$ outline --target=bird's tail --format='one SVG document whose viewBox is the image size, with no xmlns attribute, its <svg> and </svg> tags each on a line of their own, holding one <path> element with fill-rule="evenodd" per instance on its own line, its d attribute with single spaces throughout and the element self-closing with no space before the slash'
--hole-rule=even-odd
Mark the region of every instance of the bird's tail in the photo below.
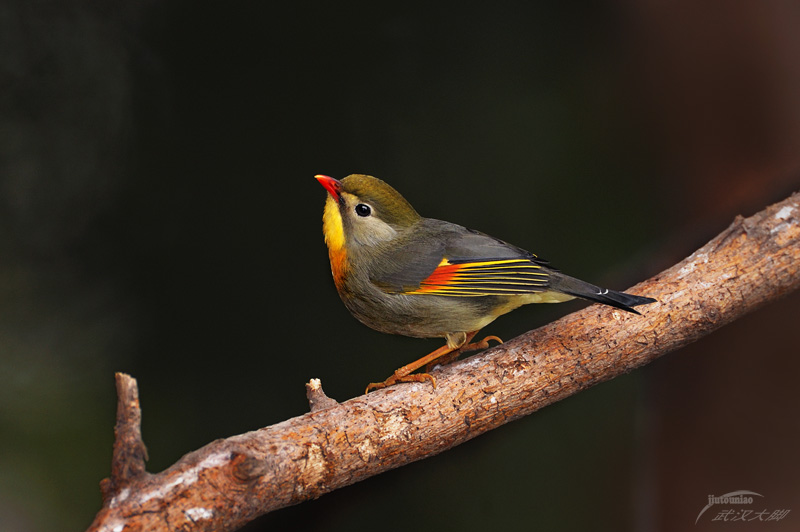
<svg viewBox="0 0 800 532">
<path fill-rule="evenodd" d="M 631 307 L 656 302 L 653 298 L 638 296 L 602 288 L 569 276 L 556 272 L 552 272 L 549 281 L 550 288 L 556 291 L 584 299 L 615 307 L 636 314 L 641 314 Z"/>
</svg>

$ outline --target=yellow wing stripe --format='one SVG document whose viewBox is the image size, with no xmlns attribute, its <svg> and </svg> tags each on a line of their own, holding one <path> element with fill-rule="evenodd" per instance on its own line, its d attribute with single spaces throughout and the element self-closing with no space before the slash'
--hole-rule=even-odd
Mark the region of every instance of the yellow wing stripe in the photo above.
<svg viewBox="0 0 800 532">
<path fill-rule="evenodd" d="M 409 294 L 424 294 L 469 297 L 496 295 L 528 294 L 544 291 L 547 287 L 548 274 L 538 265 L 526 259 L 510 259 L 461 263 L 452 263 L 445 258 L 428 278 L 422 281 L 417 289 L 407 292 Z"/>
</svg>

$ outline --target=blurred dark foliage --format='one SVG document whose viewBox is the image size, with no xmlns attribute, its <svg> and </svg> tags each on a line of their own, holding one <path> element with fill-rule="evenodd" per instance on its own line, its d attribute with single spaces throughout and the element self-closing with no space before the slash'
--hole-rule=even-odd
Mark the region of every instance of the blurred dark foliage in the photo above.
<svg viewBox="0 0 800 532">
<path fill-rule="evenodd" d="M 333 289 L 320 229 L 324 192 L 311 176 L 369 173 L 390 181 L 421 213 L 483 230 L 536 252 L 569 273 L 622 289 L 684 257 L 731 222 L 787 195 L 800 184 L 800 8 L 793 2 L 720 2 L 512 3 L 496 6 L 243 2 L 228 4 L 171 0 L 128 3 L 5 0 L 0 6 L 0 429 L 0 530 L 81 530 L 100 507 L 99 480 L 109 473 L 115 401 L 112 372 L 127 371 L 139 380 L 150 471 L 158 471 L 207 442 L 305 413 L 304 382 L 318 376 L 331 397 L 344 400 L 440 342 L 385 336 L 366 329 L 348 315 Z M 643 370 L 612 381 L 442 455 L 259 519 L 246 529 L 352 530 L 407 529 L 683 530 L 691 526 L 709 495 L 746 488 L 766 495 L 767 506 L 799 511 L 796 452 L 800 434 L 796 416 L 797 345 L 792 327 L 800 310 L 797 294 Z M 492 324 L 490 333 L 509 338 L 575 309 L 580 303 L 522 309 Z M 793 525 L 791 516 L 770 529 Z"/>
</svg>

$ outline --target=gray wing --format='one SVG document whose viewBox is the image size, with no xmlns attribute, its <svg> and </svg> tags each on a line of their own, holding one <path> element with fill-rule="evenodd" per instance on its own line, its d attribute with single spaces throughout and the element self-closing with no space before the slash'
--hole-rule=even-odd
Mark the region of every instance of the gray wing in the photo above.
<svg viewBox="0 0 800 532">
<path fill-rule="evenodd" d="M 373 275 L 372 281 L 386 291 L 391 293 L 424 294 L 451 296 L 476 296 L 530 294 L 547 289 L 550 270 L 545 267 L 547 263 L 529 252 L 488 235 L 446 222 L 425 218 L 414 230 L 414 240 L 398 239 L 399 243 L 380 258 L 381 269 Z"/>
</svg>

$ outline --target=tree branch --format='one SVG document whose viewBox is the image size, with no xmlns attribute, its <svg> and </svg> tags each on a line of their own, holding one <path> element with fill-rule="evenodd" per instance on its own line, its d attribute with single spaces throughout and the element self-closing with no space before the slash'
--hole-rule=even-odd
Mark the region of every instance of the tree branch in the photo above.
<svg viewBox="0 0 800 532">
<path fill-rule="evenodd" d="M 143 469 L 144 447 L 138 432 L 138 402 L 135 398 L 135 381 L 125 390 L 120 386 L 119 413 L 111 479 L 103 482 L 104 504 L 89 531 L 145 530 L 232 531 L 260 514 L 307 500 L 390 469 L 440 453 L 485 432 L 587 388 L 648 363 L 662 355 L 686 345 L 774 299 L 800 287 L 800 193 L 747 218 L 737 217 L 730 227 L 679 264 L 632 288 L 631 292 L 656 298 L 659 302 L 643 307 L 640 317 L 596 304 L 480 354 L 435 370 L 438 386 L 434 392 L 428 382 L 398 385 L 338 404 L 324 395 L 317 381 L 307 385 L 312 412 L 263 429 L 213 442 L 185 456 L 164 472 L 150 476 Z"/>
<path fill-rule="evenodd" d="M 115 496 L 125 487 L 146 475 L 145 462 L 148 458 L 146 449 L 141 436 L 141 415 L 136 380 L 127 375 L 118 372 L 115 376 L 118 399 L 117 412 L 117 421 L 115 427 L 115 439 L 112 457 L 112 470 L 111 477 L 101 482 L 101 491 L 105 500 Z"/>
</svg>

